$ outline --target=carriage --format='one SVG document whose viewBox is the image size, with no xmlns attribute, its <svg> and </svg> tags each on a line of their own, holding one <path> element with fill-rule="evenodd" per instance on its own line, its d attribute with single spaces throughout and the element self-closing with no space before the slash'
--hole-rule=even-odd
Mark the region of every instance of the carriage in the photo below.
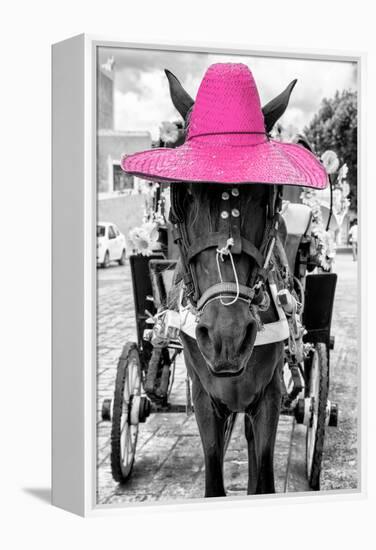
<svg viewBox="0 0 376 550">
<path fill-rule="evenodd" d="M 175 312 L 171 312 L 173 319 L 165 317 L 162 331 L 166 336 L 159 341 L 152 340 L 156 325 L 160 324 L 159 312 L 167 312 L 168 295 L 173 283 L 173 275 L 178 260 L 168 258 L 166 235 L 171 235 L 167 227 L 163 225 L 160 229 L 160 248 L 149 256 L 134 254 L 129 257 L 135 308 L 137 342 L 126 342 L 119 359 L 113 399 L 104 399 L 102 407 L 102 420 L 112 421 L 111 438 L 111 467 L 114 480 L 124 484 L 131 475 L 136 453 L 137 437 L 140 426 L 153 413 L 191 413 L 193 408 L 190 396 L 190 381 L 186 377 L 186 403 L 172 404 L 169 400 L 173 384 L 177 358 L 183 348 L 179 336 L 179 327 L 176 321 Z M 284 389 L 281 414 L 293 416 L 295 423 L 306 426 L 306 470 L 308 482 L 312 490 L 320 490 L 320 475 L 326 426 L 337 426 L 338 416 L 337 405 L 328 399 L 330 364 L 330 352 L 334 346 L 334 337 L 330 332 L 337 274 L 319 269 L 312 254 L 312 246 L 314 238 L 310 233 L 310 209 L 301 205 L 290 205 L 294 220 L 288 236 L 290 254 L 289 261 L 293 266 L 296 289 L 301 296 L 303 307 L 301 314 L 304 357 L 298 358 L 292 353 L 287 340 L 285 344 L 285 362 L 282 374 Z M 300 229 L 296 227 L 296 211 L 300 212 Z M 162 334 L 159 326 L 158 335 Z"/>
<path fill-rule="evenodd" d="M 230 439 L 237 413 L 244 411 L 249 461 L 248 494 L 274 492 L 273 451 L 279 412 L 294 416 L 294 421 L 306 427 L 306 469 L 310 488 L 319 490 L 325 428 L 337 424 L 337 406 L 328 400 L 330 352 L 334 344 L 330 329 L 337 275 L 320 261 L 318 235 L 312 229 L 313 212 L 309 206 L 282 199 L 282 191 L 286 187 L 285 199 L 294 185 L 322 189 L 329 183 L 327 173 L 314 155 L 302 144 L 286 144 L 272 139 L 269 132 L 286 108 L 296 80 L 262 109 L 253 76 L 243 64 L 219 64 L 209 67 L 194 103 L 173 74 L 166 71 L 172 100 L 188 127 L 181 146 L 138 153 L 122 160 L 123 170 L 170 187 L 171 204 L 169 221 L 159 226 L 159 250 L 148 256 L 138 254 L 130 256 L 138 342 L 125 344 L 119 360 L 113 400 L 106 400 L 103 405 L 103 418 L 112 421 L 111 444 L 111 464 L 114 480 L 123 483 L 130 477 L 135 458 L 138 428 L 152 412 L 192 410 L 190 379 L 195 413 L 205 454 L 206 496 L 225 496 L 223 480 L 223 457 Z M 177 357 L 183 350 L 187 369 L 187 403 L 176 407 L 169 402 Z M 178 245 L 179 253 L 175 255 L 173 243 Z"/>
</svg>

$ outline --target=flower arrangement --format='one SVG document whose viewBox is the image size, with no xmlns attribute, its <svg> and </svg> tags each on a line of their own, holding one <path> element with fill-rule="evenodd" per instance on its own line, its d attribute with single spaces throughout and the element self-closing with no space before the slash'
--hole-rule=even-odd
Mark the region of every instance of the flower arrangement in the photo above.
<svg viewBox="0 0 376 550">
<path fill-rule="evenodd" d="M 175 123 L 167 121 L 163 121 L 161 124 L 160 129 L 160 140 L 167 144 L 174 143 L 178 140 L 179 136 L 179 131 L 178 127 Z"/>
<path fill-rule="evenodd" d="M 333 174 L 338 170 L 339 166 L 339 161 L 338 157 L 335 152 L 331 150 L 327 150 L 322 154 L 321 159 L 322 162 L 326 170 L 329 175 Z"/>
<path fill-rule="evenodd" d="M 166 198 L 158 183 L 153 183 L 150 187 L 150 196 L 146 199 L 143 217 L 142 225 L 129 231 L 128 238 L 131 246 L 135 253 L 147 256 L 151 255 L 155 250 L 160 249 L 160 244 L 159 240 L 160 234 L 159 229 L 166 226 L 166 219 L 164 214 L 166 206 Z M 158 195 L 161 198 L 156 202 Z"/>
<path fill-rule="evenodd" d="M 347 183 L 346 179 L 348 171 L 347 163 L 344 163 L 339 170 L 337 178 L 333 186 L 333 213 L 337 222 L 340 227 L 348 211 L 350 205 L 350 201 L 348 197 L 350 190 L 349 184 Z"/>
<path fill-rule="evenodd" d="M 317 259 L 321 267 L 325 270 L 329 270 L 335 255 L 336 246 L 332 232 L 325 229 L 322 213 L 322 202 L 319 191 L 310 189 L 304 189 L 301 196 L 302 202 L 310 207 L 312 212 L 312 235 L 316 238 L 317 252 Z M 334 174 L 339 169 L 339 159 L 335 152 L 331 150 L 327 150 L 321 155 L 321 160 L 329 176 Z"/>
<path fill-rule="evenodd" d="M 128 235 L 129 240 L 134 251 L 142 255 L 147 256 L 151 255 L 158 246 L 158 239 L 159 235 L 158 228 L 158 224 L 153 221 L 148 222 L 144 222 L 140 227 L 136 227 L 131 230 Z"/>
<path fill-rule="evenodd" d="M 330 232 L 325 230 L 321 207 L 321 202 L 316 190 L 305 188 L 301 196 L 302 202 L 310 207 L 312 212 L 312 234 L 316 240 L 316 255 L 320 266 L 325 270 L 329 270 L 335 255 L 335 243 L 333 237 Z"/>
</svg>

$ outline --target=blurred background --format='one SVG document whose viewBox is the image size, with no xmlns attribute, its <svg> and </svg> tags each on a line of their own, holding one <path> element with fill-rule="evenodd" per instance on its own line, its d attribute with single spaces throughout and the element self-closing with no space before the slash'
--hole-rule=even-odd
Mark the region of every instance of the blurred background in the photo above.
<svg viewBox="0 0 376 550">
<path fill-rule="evenodd" d="M 98 220 L 109 220 L 117 224 L 121 232 L 127 235 L 130 229 L 141 222 L 145 212 L 145 200 L 153 191 L 151 184 L 124 173 L 120 167 L 121 156 L 161 145 L 166 122 L 180 124 L 179 115 L 173 106 L 170 98 L 167 79 L 164 73 L 165 67 L 173 72 L 190 95 L 195 98 L 200 83 L 208 66 L 217 62 L 243 62 L 253 71 L 263 105 L 281 92 L 291 80 L 297 78 L 298 82 L 293 91 L 288 108 L 274 130 L 274 138 L 290 141 L 303 134 L 319 157 L 328 150 L 334 152 L 338 158 L 338 167 L 332 176 L 334 212 L 330 222 L 331 234 L 337 246 L 347 246 L 350 227 L 357 216 L 357 65 L 350 62 L 318 61 L 314 60 L 198 53 L 102 47 L 98 50 L 97 109 L 97 164 Z M 331 193 L 327 190 L 318 192 L 316 199 L 322 208 L 323 223 L 327 224 Z M 302 200 L 299 190 L 296 198 Z"/>
</svg>

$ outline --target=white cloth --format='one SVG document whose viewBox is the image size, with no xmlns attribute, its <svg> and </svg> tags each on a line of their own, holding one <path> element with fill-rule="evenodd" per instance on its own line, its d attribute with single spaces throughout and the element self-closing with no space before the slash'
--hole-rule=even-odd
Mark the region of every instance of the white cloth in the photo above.
<svg viewBox="0 0 376 550">
<path fill-rule="evenodd" d="M 272 298 L 279 316 L 279 320 L 268 324 L 264 324 L 263 329 L 258 332 L 255 341 L 255 346 L 258 346 L 283 341 L 289 337 L 289 326 L 284 311 L 278 303 L 277 296 L 277 288 L 275 284 L 271 282 L 270 287 Z M 180 305 L 179 309 L 181 322 L 180 325 L 180 330 L 196 340 L 196 335 L 195 330 L 198 323 L 194 314 L 186 307 Z"/>
<path fill-rule="evenodd" d="M 287 232 L 288 234 L 297 235 L 305 235 L 307 232 L 310 226 L 312 218 L 312 211 L 310 207 L 304 204 L 294 203 L 287 201 L 283 201 L 283 204 L 281 214 L 286 224 Z"/>
</svg>

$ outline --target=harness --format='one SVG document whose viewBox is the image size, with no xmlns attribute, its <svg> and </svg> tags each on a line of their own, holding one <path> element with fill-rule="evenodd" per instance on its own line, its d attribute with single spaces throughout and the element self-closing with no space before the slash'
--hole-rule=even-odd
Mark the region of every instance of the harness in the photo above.
<svg viewBox="0 0 376 550">
<path fill-rule="evenodd" d="M 173 229 L 173 239 L 179 248 L 183 270 L 183 279 L 186 297 L 197 314 L 201 314 L 206 306 L 214 300 L 220 300 L 222 305 L 228 306 L 239 300 L 243 300 L 251 306 L 256 306 L 260 309 L 269 309 L 269 298 L 265 288 L 266 283 L 271 267 L 271 256 L 276 240 L 282 203 L 282 186 L 270 185 L 268 200 L 266 207 L 266 222 L 261 243 L 259 248 L 241 233 L 240 214 L 240 192 L 236 186 L 229 187 L 221 193 L 220 212 L 220 219 L 218 231 L 208 233 L 190 242 L 187 230 L 185 212 L 183 208 L 183 199 L 186 188 L 180 183 L 171 183 L 171 202 L 170 219 Z M 220 282 L 211 286 L 200 295 L 194 262 L 197 255 L 205 250 L 215 248 L 217 264 Z M 254 260 L 256 267 L 249 275 L 245 285 L 239 283 L 233 257 L 242 253 L 246 254 Z M 231 262 L 234 274 L 235 282 L 227 282 L 222 279 L 221 264 L 228 255 Z"/>
</svg>

